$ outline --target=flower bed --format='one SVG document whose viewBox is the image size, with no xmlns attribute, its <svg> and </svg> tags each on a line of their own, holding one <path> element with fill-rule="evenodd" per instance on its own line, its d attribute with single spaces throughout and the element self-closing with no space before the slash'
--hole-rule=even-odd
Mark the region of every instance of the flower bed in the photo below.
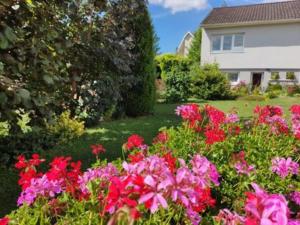
<svg viewBox="0 0 300 225">
<path fill-rule="evenodd" d="M 253 118 L 241 122 L 236 112 L 225 113 L 209 105 L 201 107 L 193 103 L 177 107 L 176 114 L 183 118 L 182 126 L 161 130 L 150 147 L 145 144 L 143 138 L 133 134 L 124 145 L 122 150 L 124 159 L 109 163 L 100 159 L 101 154 L 106 151 L 102 145 L 91 145 L 92 151 L 98 161 L 84 173 L 81 169 L 81 162 L 72 162 L 71 157 L 57 157 L 50 164 L 50 169 L 46 173 L 39 172 L 39 165 L 45 162 L 35 153 L 30 160 L 20 155 L 15 167 L 20 170 L 19 186 L 23 189 L 18 200 L 19 209 L 0 220 L 0 224 L 179 224 L 270 225 L 300 225 L 300 181 L 299 177 L 300 125 L 300 105 L 291 106 L 291 120 L 286 119 L 280 106 L 255 107 Z"/>
</svg>

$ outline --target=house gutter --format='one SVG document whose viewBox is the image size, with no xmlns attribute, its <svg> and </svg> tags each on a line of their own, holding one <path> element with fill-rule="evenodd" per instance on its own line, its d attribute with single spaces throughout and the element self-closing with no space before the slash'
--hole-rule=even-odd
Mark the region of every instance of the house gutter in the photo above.
<svg viewBox="0 0 300 225">
<path fill-rule="evenodd" d="M 266 25 L 274 25 L 285 24 L 300 23 L 300 18 L 298 19 L 281 20 L 263 21 L 256 21 L 246 22 L 228 23 L 210 24 L 201 24 L 202 28 L 221 28 L 232 27 L 249 26 Z"/>
</svg>

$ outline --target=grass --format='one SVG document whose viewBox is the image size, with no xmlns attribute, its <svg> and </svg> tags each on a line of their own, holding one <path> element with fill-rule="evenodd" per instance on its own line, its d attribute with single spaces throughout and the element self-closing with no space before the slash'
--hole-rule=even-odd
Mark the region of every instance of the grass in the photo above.
<svg viewBox="0 0 300 225">
<path fill-rule="evenodd" d="M 54 150 L 42 153 L 42 156 L 49 161 L 56 156 L 71 156 L 75 160 L 82 160 L 84 170 L 96 160 L 91 153 L 89 146 L 92 144 L 102 143 L 107 150 L 107 152 L 103 157 L 109 160 L 113 160 L 121 156 L 121 146 L 126 141 L 127 137 L 134 133 L 141 135 L 145 138 L 146 143 L 150 144 L 153 138 L 161 127 L 167 126 L 168 127 L 177 125 L 181 120 L 173 113 L 178 104 L 157 104 L 156 109 L 154 114 L 148 116 L 136 118 L 127 118 L 119 120 L 101 123 L 101 125 L 87 130 L 85 135 L 69 144 L 62 146 L 57 146 Z M 270 104 L 273 105 L 281 105 L 287 113 L 290 106 L 294 104 L 299 104 L 300 98 L 294 98 L 284 97 L 261 102 L 237 100 L 238 101 L 210 101 L 208 102 L 198 101 L 199 104 L 211 104 L 222 110 L 227 112 L 233 110 L 238 111 L 240 116 L 244 118 L 249 118 L 252 114 L 253 109 L 257 104 L 262 105 Z M 0 217 L 8 213 L 13 209 L 16 208 L 16 203 L 17 197 L 20 191 L 17 185 L 18 176 L 14 169 L 0 170 Z"/>
</svg>

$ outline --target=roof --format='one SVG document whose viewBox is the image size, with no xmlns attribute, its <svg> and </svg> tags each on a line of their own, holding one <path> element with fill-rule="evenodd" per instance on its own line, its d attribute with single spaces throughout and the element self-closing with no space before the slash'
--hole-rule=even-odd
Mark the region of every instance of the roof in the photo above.
<svg viewBox="0 0 300 225">
<path fill-rule="evenodd" d="M 232 24 L 230 25 L 239 24 L 267 23 L 269 23 L 299 20 L 300 22 L 300 0 L 289 1 L 272 3 L 257 4 L 240 6 L 214 8 L 202 23 L 203 26 L 210 26 Z"/>
</svg>

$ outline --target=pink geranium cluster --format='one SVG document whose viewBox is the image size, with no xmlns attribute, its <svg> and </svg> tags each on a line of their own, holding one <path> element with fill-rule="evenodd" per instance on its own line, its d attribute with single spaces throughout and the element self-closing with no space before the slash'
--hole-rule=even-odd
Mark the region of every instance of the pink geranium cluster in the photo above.
<svg viewBox="0 0 300 225">
<path fill-rule="evenodd" d="M 245 158 L 245 154 L 244 150 L 233 156 L 234 166 L 238 174 L 244 174 L 249 176 L 252 171 L 253 173 L 255 166 L 253 165 L 249 165 L 246 160 Z"/>
<path fill-rule="evenodd" d="M 290 175 L 297 175 L 299 170 L 299 165 L 298 163 L 293 161 L 291 158 L 286 158 L 288 159 L 282 158 L 277 157 L 272 160 L 272 171 L 278 175 L 282 178 L 284 178 Z"/>
<path fill-rule="evenodd" d="M 257 119 L 259 124 L 266 124 L 270 127 L 270 131 L 274 134 L 278 135 L 283 134 L 287 134 L 289 133 L 289 129 L 288 125 L 286 121 L 282 116 L 283 116 L 283 109 L 279 106 L 271 106 L 267 105 L 262 107 L 258 106 L 254 109 L 254 113 L 256 114 L 258 118 Z"/>
<path fill-rule="evenodd" d="M 300 220 L 294 220 L 290 218 L 291 213 L 288 207 L 287 201 L 283 195 L 279 194 L 270 194 L 266 192 L 262 189 L 256 184 L 251 184 L 255 192 L 246 193 L 247 198 L 245 205 L 245 216 L 241 216 L 234 212 L 230 212 L 229 210 L 221 210 L 219 214 L 214 220 L 219 221 L 224 225 L 300 225 Z"/>
<path fill-rule="evenodd" d="M 290 109 L 290 110 L 292 114 L 292 129 L 294 134 L 297 139 L 300 139 L 300 105 L 293 105 Z"/>
</svg>

